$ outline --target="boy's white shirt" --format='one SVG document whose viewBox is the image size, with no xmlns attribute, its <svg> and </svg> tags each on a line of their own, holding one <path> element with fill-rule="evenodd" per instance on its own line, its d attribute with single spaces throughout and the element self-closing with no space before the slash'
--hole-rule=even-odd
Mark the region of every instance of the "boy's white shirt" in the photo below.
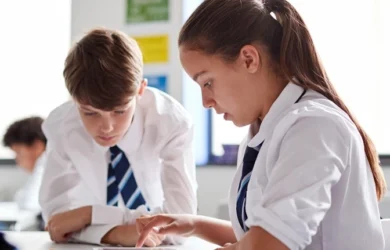
<svg viewBox="0 0 390 250">
<path fill-rule="evenodd" d="M 236 206 L 239 185 L 242 172 L 242 163 L 246 146 L 256 147 L 263 142 L 253 169 L 246 196 L 246 210 L 248 218 L 245 223 L 248 228 L 255 226 L 262 227 L 292 250 L 343 250 L 347 249 L 362 250 L 372 249 L 383 250 L 384 242 L 373 176 L 365 154 L 362 139 L 356 127 L 347 115 L 333 103 L 315 91 L 308 90 L 298 103 L 293 104 L 303 92 L 302 88 L 290 82 L 277 99 L 264 119 L 258 132 L 251 126 L 247 137 L 240 146 L 238 158 L 238 168 L 230 190 L 229 206 L 230 216 L 237 239 L 241 239 L 245 234 L 240 225 L 237 217 Z"/>
<path fill-rule="evenodd" d="M 182 106 L 171 97 L 155 89 L 147 88 L 142 97 L 138 101 L 133 121 L 128 131 L 123 138 L 117 145 L 123 150 L 130 163 L 138 185 L 151 211 L 149 213 L 144 206 L 134 210 L 130 210 L 124 207 L 122 202 L 116 207 L 106 205 L 108 158 L 108 147 L 103 147 L 97 144 L 86 131 L 81 121 L 76 104 L 70 101 L 56 108 L 43 123 L 43 130 L 48 140 L 47 151 L 47 163 L 40 191 L 40 202 L 45 222 L 56 213 L 63 212 L 83 206 L 92 205 L 92 225 L 73 235 L 74 240 L 99 244 L 103 236 L 116 225 L 127 224 L 134 224 L 136 219 L 142 215 L 158 213 L 196 214 L 197 208 L 195 165 L 193 154 L 193 125 L 188 114 Z M 182 237 L 168 237 L 167 240 L 172 243 L 182 243 Z"/>
</svg>

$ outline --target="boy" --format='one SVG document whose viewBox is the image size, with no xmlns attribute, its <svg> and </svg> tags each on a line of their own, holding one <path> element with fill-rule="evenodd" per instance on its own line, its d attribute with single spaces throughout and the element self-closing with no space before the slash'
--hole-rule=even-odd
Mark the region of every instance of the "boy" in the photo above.
<svg viewBox="0 0 390 250">
<path fill-rule="evenodd" d="M 3 145 L 11 149 L 15 154 L 16 164 L 22 168 L 30 174 L 30 176 L 25 184 L 18 191 L 15 196 L 15 199 L 20 209 L 36 211 L 40 211 L 40 208 L 38 200 L 39 189 L 42 177 L 45 159 L 46 139 L 42 131 L 41 126 L 43 122 L 43 118 L 34 116 L 16 121 L 9 126 L 3 138 Z"/>
<path fill-rule="evenodd" d="M 142 78 L 143 71 L 142 54 L 136 42 L 121 32 L 101 28 L 92 30 L 72 48 L 65 61 L 64 75 L 66 86 L 73 100 L 62 105 L 52 112 L 43 125 L 44 132 L 48 139 L 48 161 L 41 188 L 40 202 L 51 239 L 57 242 L 64 242 L 71 240 L 93 243 L 118 244 L 124 246 L 134 246 L 138 237 L 135 222 L 136 218 L 155 213 L 188 213 L 195 214 L 197 205 L 196 194 L 195 166 L 192 151 L 193 127 L 188 114 L 180 104 L 171 97 L 155 89 L 147 88 L 147 81 Z M 147 246 L 157 246 L 164 240 L 159 235 L 153 234 L 146 243 Z M 168 243 L 179 243 L 181 238 L 166 238 Z"/>
</svg>

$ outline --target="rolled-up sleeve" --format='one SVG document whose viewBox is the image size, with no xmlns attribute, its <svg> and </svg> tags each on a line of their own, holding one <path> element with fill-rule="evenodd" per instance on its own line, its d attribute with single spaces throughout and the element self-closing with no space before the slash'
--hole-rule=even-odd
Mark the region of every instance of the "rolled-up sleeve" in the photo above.
<svg viewBox="0 0 390 250">
<path fill-rule="evenodd" d="M 87 227 L 79 232 L 73 234 L 73 239 L 77 241 L 96 244 L 100 244 L 102 239 L 105 235 L 109 231 L 116 226 L 120 225 L 129 224 L 135 224 L 137 218 L 141 217 L 139 216 L 150 214 L 145 206 L 141 206 L 136 209 L 132 210 L 128 209 L 124 207 L 118 207 L 103 205 L 92 205 L 92 212 L 91 225 Z"/>
<path fill-rule="evenodd" d="M 266 187 L 259 187 L 248 190 L 246 207 L 248 216 L 246 223 L 248 227 L 258 226 L 263 228 L 291 249 L 304 249 L 311 241 L 331 204 L 331 189 L 339 180 L 346 167 L 349 160 L 349 152 L 351 141 L 351 136 L 341 122 L 332 120 L 328 118 L 308 117 L 301 119 L 288 129 L 280 145 L 280 152 L 275 165 L 269 168 L 269 179 Z"/>
</svg>

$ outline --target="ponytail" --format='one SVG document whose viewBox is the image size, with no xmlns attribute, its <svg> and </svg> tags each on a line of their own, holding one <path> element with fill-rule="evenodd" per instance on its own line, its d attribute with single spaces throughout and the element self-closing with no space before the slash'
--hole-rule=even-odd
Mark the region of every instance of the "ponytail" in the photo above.
<svg viewBox="0 0 390 250">
<path fill-rule="evenodd" d="M 306 89 L 311 89 L 320 93 L 326 97 L 347 113 L 356 126 L 363 140 L 365 153 L 373 174 L 378 200 L 382 197 L 386 189 L 386 185 L 376 150 L 370 138 L 364 131 L 343 102 L 332 85 L 323 67 L 316 51 L 310 34 L 303 20 L 293 6 L 286 0 L 204 0 L 192 14 L 181 29 L 178 41 L 179 46 L 185 45 L 187 49 L 199 50 L 208 55 L 218 55 L 228 62 L 234 62 L 239 54 L 243 46 L 250 44 L 260 44 L 267 48 L 271 58 L 275 63 L 275 70 L 285 78 Z"/>
<path fill-rule="evenodd" d="M 279 58 L 280 62 L 279 66 L 283 76 L 304 88 L 308 89 L 312 89 L 320 93 L 333 102 L 346 113 L 354 123 L 358 130 L 362 138 L 364 146 L 366 157 L 370 165 L 376 187 L 376 191 L 378 200 L 382 198 L 387 188 L 382 169 L 379 163 L 379 159 L 374 145 L 372 141 L 356 119 L 351 113 L 336 91 L 328 77 L 326 72 L 318 56 L 312 39 L 307 27 L 299 14 L 291 4 L 285 0 L 264 0 L 264 7 L 270 13 L 274 13 L 278 21 L 282 27 L 283 33 L 281 41 Z"/>
</svg>

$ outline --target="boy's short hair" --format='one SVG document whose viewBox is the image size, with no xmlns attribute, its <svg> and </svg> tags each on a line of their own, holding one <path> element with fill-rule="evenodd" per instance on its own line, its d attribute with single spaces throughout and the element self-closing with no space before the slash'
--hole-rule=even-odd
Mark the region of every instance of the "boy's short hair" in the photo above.
<svg viewBox="0 0 390 250">
<path fill-rule="evenodd" d="M 8 128 L 3 138 L 3 145 L 6 147 L 10 147 L 15 144 L 22 144 L 30 146 L 37 140 L 41 141 L 46 145 L 47 140 L 43 132 L 41 127 L 43 122 L 43 118 L 35 116 L 19 120 L 11 124 Z"/>
<path fill-rule="evenodd" d="M 67 89 L 72 97 L 78 102 L 85 105 L 89 105 L 97 109 L 110 111 L 121 105 L 127 104 L 131 97 L 135 95 L 142 80 L 143 68 L 142 54 L 136 41 L 123 33 L 119 31 L 111 30 L 103 28 L 99 28 L 91 31 L 72 47 L 65 61 L 65 68 L 63 72 Z"/>
</svg>

